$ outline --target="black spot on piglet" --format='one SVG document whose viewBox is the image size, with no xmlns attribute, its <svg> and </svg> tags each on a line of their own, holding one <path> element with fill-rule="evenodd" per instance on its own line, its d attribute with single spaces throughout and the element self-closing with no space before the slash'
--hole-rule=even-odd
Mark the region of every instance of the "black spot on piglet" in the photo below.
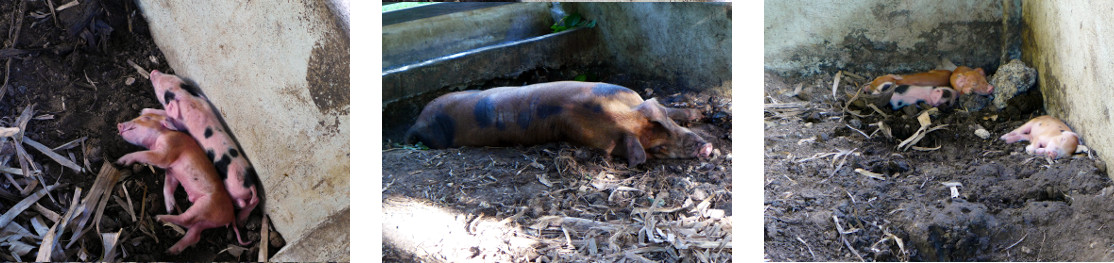
<svg viewBox="0 0 1114 263">
<path fill-rule="evenodd" d="M 165 104 L 172 100 L 175 100 L 175 94 L 173 93 L 169 90 L 168 90 L 164 92 L 163 99 L 164 99 L 163 104 Z"/>
<path fill-rule="evenodd" d="M 214 153 L 212 149 L 206 149 L 206 155 L 210 161 L 214 161 Z"/>
<path fill-rule="evenodd" d="M 227 154 L 222 155 L 219 161 L 214 161 L 214 165 L 218 173 L 221 177 L 222 181 L 227 179 L 228 173 L 228 166 L 230 165 L 231 159 Z"/>
<path fill-rule="evenodd" d="M 230 156 L 234 158 L 235 158 L 239 156 L 239 154 L 237 150 L 233 148 L 229 148 L 228 151 Z"/>
<path fill-rule="evenodd" d="M 213 133 L 212 128 L 207 126 L 204 132 L 204 137 L 207 139 L 211 137 Z"/>
</svg>

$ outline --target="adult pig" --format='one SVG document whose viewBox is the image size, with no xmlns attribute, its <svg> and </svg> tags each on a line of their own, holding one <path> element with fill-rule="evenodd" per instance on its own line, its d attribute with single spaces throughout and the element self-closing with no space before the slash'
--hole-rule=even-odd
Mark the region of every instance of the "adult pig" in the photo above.
<svg viewBox="0 0 1114 263">
<path fill-rule="evenodd" d="M 422 142 L 431 148 L 442 148 L 464 146 L 491 146 L 530 145 L 560 141 L 566 141 L 603 150 L 607 154 L 625 157 L 630 168 L 642 163 L 649 158 L 689 158 L 710 156 L 713 146 L 692 131 L 675 123 L 672 119 L 683 120 L 699 119 L 700 113 L 694 110 L 663 107 L 654 99 L 644 100 L 632 90 L 614 84 L 568 81 L 563 81 L 516 87 L 502 87 L 479 91 L 465 91 L 450 93 L 437 98 L 426 105 L 415 123 L 406 134 L 406 143 Z"/>
<path fill-rule="evenodd" d="M 176 224 L 189 229 L 184 237 L 167 250 L 176 255 L 186 248 L 198 242 L 202 231 L 206 229 L 230 225 L 236 219 L 232 201 L 219 178 L 211 162 L 207 159 L 194 139 L 184 133 L 167 129 L 164 125 L 165 117 L 154 113 L 146 113 L 128 122 L 118 124 L 118 133 L 128 142 L 149 149 L 127 154 L 118 159 L 117 163 L 128 165 L 135 163 L 144 163 L 165 169 L 164 195 L 167 212 L 171 212 L 175 206 L 174 192 L 180 185 L 185 189 L 189 200 L 194 204 L 180 215 L 157 215 L 157 220 Z M 243 245 L 249 244 L 243 242 L 235 225 L 231 225 L 237 236 L 237 240 Z"/>
<path fill-rule="evenodd" d="M 1032 141 L 1026 148 L 1027 154 L 1041 155 L 1055 159 L 1069 156 L 1075 152 L 1079 142 L 1079 136 L 1075 133 L 1064 123 L 1055 117 L 1045 115 L 1032 119 L 1020 127 L 1004 135 L 999 138 L 1007 143 L 1013 143 L 1019 141 Z"/>
<path fill-rule="evenodd" d="M 252 211 L 262 201 L 258 177 L 246 155 L 228 129 L 219 113 L 197 88 L 186 83 L 179 77 L 154 70 L 149 74 L 156 95 L 164 107 L 166 115 L 174 128 L 187 132 L 200 144 L 207 156 L 215 166 L 235 204 L 240 210 L 237 217 L 239 223 L 245 221 Z"/>
</svg>

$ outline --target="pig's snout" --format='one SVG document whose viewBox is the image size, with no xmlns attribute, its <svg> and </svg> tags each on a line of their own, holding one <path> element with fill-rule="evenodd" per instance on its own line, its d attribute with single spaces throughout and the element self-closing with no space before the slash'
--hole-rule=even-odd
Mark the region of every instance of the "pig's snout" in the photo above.
<svg viewBox="0 0 1114 263">
<path fill-rule="evenodd" d="M 125 131 L 130 130 L 130 129 L 129 125 L 126 125 L 126 123 L 118 123 L 117 126 L 118 132 L 119 134 L 123 134 Z"/>
<path fill-rule="evenodd" d="M 162 73 L 157 70 L 152 70 L 149 75 L 151 76 L 149 77 L 153 79 L 159 77 Z"/>
<path fill-rule="evenodd" d="M 705 143 L 704 145 L 700 147 L 695 151 L 693 155 L 699 158 L 706 158 L 710 157 L 713 150 L 713 145 L 710 143 Z"/>
</svg>

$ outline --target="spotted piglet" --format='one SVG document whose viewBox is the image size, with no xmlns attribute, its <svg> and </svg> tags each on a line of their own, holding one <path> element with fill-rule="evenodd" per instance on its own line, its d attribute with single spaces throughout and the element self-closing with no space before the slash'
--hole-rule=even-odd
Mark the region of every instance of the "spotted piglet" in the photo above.
<svg viewBox="0 0 1114 263">
<path fill-rule="evenodd" d="M 954 104 L 959 94 L 953 89 L 946 87 L 918 86 L 902 85 L 891 85 L 889 86 L 884 86 L 880 93 L 885 94 L 882 98 L 889 97 L 888 101 L 894 111 L 907 106 L 914 105 L 919 102 L 924 102 L 933 107 L 944 105 L 949 106 Z"/>
<path fill-rule="evenodd" d="M 186 83 L 179 77 L 154 70 L 149 74 L 156 96 L 163 105 L 171 127 L 187 132 L 197 140 L 215 166 L 235 204 L 240 210 L 237 217 L 238 222 L 244 222 L 251 212 L 262 200 L 259 196 L 258 175 L 225 124 L 219 113 L 197 88 Z"/>
<path fill-rule="evenodd" d="M 205 157 L 197 143 L 189 135 L 165 128 L 165 116 L 145 110 L 143 115 L 128 122 L 118 124 L 118 131 L 121 137 L 130 143 L 148 148 L 149 150 L 130 153 L 119 158 L 117 163 L 128 165 L 135 163 L 144 163 L 165 169 L 164 195 L 167 212 L 173 211 L 175 205 L 174 192 L 181 184 L 193 205 L 180 215 L 158 215 L 156 220 L 177 224 L 188 229 L 187 234 L 167 251 L 175 255 L 199 241 L 201 232 L 205 229 L 227 226 L 234 222 L 235 214 L 232 202 L 210 161 Z M 249 244 L 242 241 L 238 229 L 232 225 L 238 240 L 243 246 Z"/>
</svg>

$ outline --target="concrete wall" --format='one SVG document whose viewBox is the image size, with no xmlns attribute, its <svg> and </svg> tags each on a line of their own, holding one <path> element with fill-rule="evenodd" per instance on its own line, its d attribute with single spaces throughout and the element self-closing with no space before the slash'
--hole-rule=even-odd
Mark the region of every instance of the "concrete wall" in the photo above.
<svg viewBox="0 0 1114 263">
<path fill-rule="evenodd" d="M 695 89 L 719 89 L 723 92 L 729 92 L 731 76 L 731 5 L 727 3 L 562 3 L 569 13 L 578 12 L 588 19 L 596 20 L 604 57 L 600 58 L 628 72 L 659 77 L 673 81 L 682 88 Z"/>
<path fill-rule="evenodd" d="M 219 109 L 258 171 L 266 194 L 266 211 L 276 228 L 287 241 L 287 248 L 307 246 L 299 243 L 308 235 L 313 249 L 298 250 L 317 252 L 293 254 L 280 251 L 275 260 L 296 261 L 348 261 L 349 149 L 349 37 L 324 1 L 208 1 L 203 4 L 186 1 L 160 0 L 139 0 L 139 5 L 150 26 L 151 34 L 167 59 L 168 66 L 161 67 L 196 82 Z M 327 243 L 310 235 L 330 236 Z"/>
<path fill-rule="evenodd" d="M 934 69 L 940 57 L 948 58 L 956 64 L 994 69 L 999 65 L 1002 46 L 1001 33 L 1003 8 L 1001 0 L 947 1 L 889 1 L 885 0 L 829 1 L 788 0 L 784 1 L 766 1 L 764 7 L 764 64 L 766 69 L 782 75 L 834 74 L 838 70 L 850 70 L 854 72 L 877 72 L 899 73 Z"/>
<path fill-rule="evenodd" d="M 1106 164 L 1114 160 L 1109 153 L 1114 152 L 1114 136 L 1109 135 L 1114 128 L 1114 105 L 1111 101 L 1114 96 L 1114 74 L 1114 46 L 1110 45 L 1114 29 L 1114 21 L 1109 17 L 1114 11 L 1114 1 L 1035 1 L 1027 0 L 1022 3 L 1022 60 L 1039 72 L 1038 83 L 1044 97 L 1046 110 L 1052 115 L 1063 119 L 1082 137 L 1085 144 L 1097 151 Z"/>
<path fill-rule="evenodd" d="M 553 24 L 548 3 L 520 3 L 459 12 L 383 26 L 382 37 L 383 70 L 386 70 L 410 64 L 486 46 L 543 35 L 551 32 L 549 26 Z M 459 3 L 448 3 L 443 5 L 462 5 Z"/>
</svg>

